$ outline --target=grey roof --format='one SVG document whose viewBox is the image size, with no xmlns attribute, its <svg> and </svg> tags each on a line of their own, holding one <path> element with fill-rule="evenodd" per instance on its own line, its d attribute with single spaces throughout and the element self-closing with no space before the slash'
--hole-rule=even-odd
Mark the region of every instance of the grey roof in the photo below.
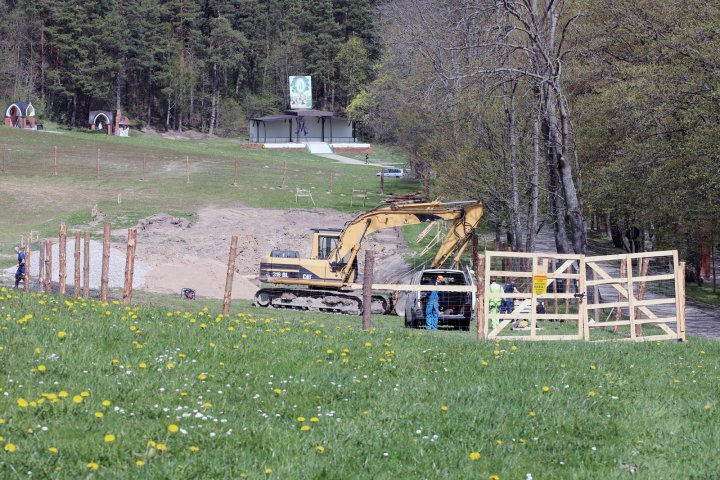
<svg viewBox="0 0 720 480">
<path fill-rule="evenodd" d="M 114 123 L 114 116 L 113 112 L 104 110 L 96 110 L 94 111 L 90 111 L 88 119 L 88 124 L 94 124 L 97 116 L 101 114 L 105 115 L 110 123 Z"/>
<path fill-rule="evenodd" d="M 27 112 L 28 107 L 30 107 L 33 105 L 29 102 L 12 102 L 7 104 L 6 111 L 6 117 L 8 113 L 10 108 L 10 107 L 14 105 L 17 106 L 21 113 L 21 117 L 25 117 Z M 34 112 L 34 108 L 33 106 L 33 110 Z"/>
<path fill-rule="evenodd" d="M 321 117 L 331 117 L 335 114 L 333 112 L 311 109 L 307 110 L 287 110 L 286 114 L 294 116 Z"/>
<path fill-rule="evenodd" d="M 296 118 L 295 116 L 291 115 L 274 115 L 270 116 L 258 117 L 250 118 L 250 120 L 261 121 L 265 122 L 266 121 L 286 120 L 289 119 Z"/>
</svg>

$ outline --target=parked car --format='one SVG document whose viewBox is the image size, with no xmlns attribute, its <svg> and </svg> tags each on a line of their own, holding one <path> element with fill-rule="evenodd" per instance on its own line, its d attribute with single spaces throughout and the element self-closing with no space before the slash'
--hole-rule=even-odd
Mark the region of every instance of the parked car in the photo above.
<svg viewBox="0 0 720 480">
<path fill-rule="evenodd" d="M 403 177 L 407 176 L 407 172 L 403 169 L 399 168 L 385 168 L 384 171 L 384 177 L 397 178 L 403 178 Z M 380 171 L 376 173 L 376 176 L 382 176 L 382 171 L 381 173 Z"/>
<path fill-rule="evenodd" d="M 468 330 L 474 312 L 475 292 L 444 292 L 440 291 L 439 296 L 439 314 L 438 325 L 455 328 L 462 330 Z M 445 285 L 463 286 L 475 284 L 474 280 L 468 269 L 463 270 L 457 269 L 427 269 L 416 273 L 411 280 L 411 285 L 434 285 L 437 277 L 441 275 L 445 278 Z M 405 326 L 412 328 L 425 327 L 425 311 L 427 299 L 430 293 L 429 291 L 418 291 L 416 292 L 404 292 L 404 306 Z"/>
</svg>

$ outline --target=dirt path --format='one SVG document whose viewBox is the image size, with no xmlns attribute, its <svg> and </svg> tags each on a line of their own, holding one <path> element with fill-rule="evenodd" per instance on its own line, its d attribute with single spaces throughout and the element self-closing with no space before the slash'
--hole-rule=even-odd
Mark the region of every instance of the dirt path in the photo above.
<svg viewBox="0 0 720 480">
<path fill-rule="evenodd" d="M 341 227 L 355 216 L 322 209 L 300 209 L 280 210 L 249 208 L 238 205 L 232 208 L 207 206 L 198 210 L 198 221 L 192 222 L 162 214 L 147 218 L 138 224 L 137 260 L 151 267 L 140 289 L 160 293 L 179 293 L 182 287 L 195 289 L 198 295 L 213 298 L 223 298 L 229 248 L 232 234 L 239 235 L 238 250 L 232 298 L 251 299 L 259 284 L 257 277 L 261 257 L 275 248 L 298 250 L 302 256 L 309 256 L 312 237 L 311 227 Z M 402 258 L 407 251 L 400 230 L 388 229 L 379 232 L 363 244 L 363 250 L 372 249 L 376 252 L 376 264 L 375 281 L 381 283 L 400 280 L 411 271 Z M 119 230 L 112 233 L 117 237 L 123 238 L 127 231 Z M 363 266 L 362 250 L 358 264 Z M 115 246 L 122 248 L 122 241 Z"/>
</svg>

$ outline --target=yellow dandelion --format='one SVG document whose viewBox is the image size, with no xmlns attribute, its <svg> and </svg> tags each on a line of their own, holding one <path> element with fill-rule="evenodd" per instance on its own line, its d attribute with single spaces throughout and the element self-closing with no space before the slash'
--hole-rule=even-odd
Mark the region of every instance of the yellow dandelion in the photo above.
<svg viewBox="0 0 720 480">
<path fill-rule="evenodd" d="M 370 342 L 365 342 L 365 347 L 372 347 L 372 343 Z"/>
<path fill-rule="evenodd" d="M 597 395 L 595 391 L 592 391 L 588 392 L 588 397 L 592 397 L 591 398 L 596 396 Z"/>
<path fill-rule="evenodd" d="M 440 407 L 441 411 L 448 411 L 448 406 L 444 405 L 443 405 Z"/>
<path fill-rule="evenodd" d="M 679 384 L 680 382 L 680 380 L 676 378 L 675 380 L 674 378 L 674 384 Z"/>
<path fill-rule="evenodd" d="M 37 369 L 40 372 L 45 372 L 46 370 L 46 369 L 45 365 L 42 365 L 42 364 L 38 366 Z"/>
<path fill-rule="evenodd" d="M 18 406 L 22 408 L 24 408 L 28 407 L 29 403 L 24 399 L 23 398 L 19 398 L 17 401 Z"/>
<path fill-rule="evenodd" d="M 99 419 L 102 419 L 104 416 L 103 412 L 100 412 L 98 411 L 94 413 L 94 416 Z"/>
<path fill-rule="evenodd" d="M 203 373 L 202 375 L 201 373 L 198 377 L 199 380 L 204 381 L 207 379 L 207 375 Z"/>
<path fill-rule="evenodd" d="M 112 403 L 108 400 L 104 400 L 103 402 L 102 400 L 102 405 L 106 407 L 110 406 L 111 404 Z"/>
<path fill-rule="evenodd" d="M 89 396 L 90 395 L 89 392 L 85 391 L 82 391 L 80 394 L 80 396 L 84 398 Z"/>
<path fill-rule="evenodd" d="M 56 454 L 58 453 L 58 449 L 55 447 L 51 447 L 47 449 L 52 454 Z"/>
<path fill-rule="evenodd" d="M 264 471 L 265 474 L 268 475 L 272 474 L 272 469 L 270 468 L 266 468 Z"/>
<path fill-rule="evenodd" d="M 149 440 L 147 443 L 147 445 L 148 447 L 153 448 L 157 446 L 156 442 Z"/>
<path fill-rule="evenodd" d="M 315 448 L 316 452 L 321 454 L 324 453 L 325 449 L 322 445 L 317 445 Z"/>
<path fill-rule="evenodd" d="M 276 394 L 274 395 L 279 395 L 283 392 L 282 391 L 280 388 L 276 388 L 272 391 Z"/>
<path fill-rule="evenodd" d="M 496 349 L 496 350 L 493 351 L 493 355 L 497 356 L 500 355 L 501 352 L 500 351 Z"/>
<path fill-rule="evenodd" d="M 318 417 L 312 417 L 311 419 L 310 417 L 310 422 L 313 423 L 318 423 L 319 421 Z"/>
<path fill-rule="evenodd" d="M 172 433 L 178 432 L 179 431 L 179 427 L 177 425 L 173 424 L 172 424 L 168 426 L 168 431 Z"/>
<path fill-rule="evenodd" d="M 500 480 L 500 477 L 497 475 L 491 475 L 489 478 L 489 480 Z"/>
<path fill-rule="evenodd" d="M 497 441 L 496 439 L 496 444 L 498 445 L 502 445 L 503 443 L 503 441 L 499 439 Z"/>
<path fill-rule="evenodd" d="M 97 471 L 99 468 L 99 464 L 95 462 L 90 462 L 86 464 L 87 468 L 93 470 L 93 471 Z"/>
<path fill-rule="evenodd" d="M 531 417 L 535 417 L 537 415 L 535 411 L 530 411 L 529 414 Z"/>
<path fill-rule="evenodd" d="M 11 443 L 7 443 L 4 447 L 4 450 L 9 453 L 14 453 L 17 449 L 15 445 Z"/>
<path fill-rule="evenodd" d="M 310 429 L 311 428 L 307 425 L 303 425 L 300 429 L 302 431 L 309 431 Z"/>
<path fill-rule="evenodd" d="M 83 397 L 79 395 L 75 395 L 74 397 L 73 395 L 73 402 L 77 404 L 79 404 L 83 402 Z"/>
<path fill-rule="evenodd" d="M 136 466 L 141 467 L 145 465 L 145 462 L 142 460 L 137 460 L 135 463 Z"/>
<path fill-rule="evenodd" d="M 144 362 L 140 362 L 142 363 L 139 363 L 138 367 L 142 369 L 143 369 L 147 368 L 147 364 Z"/>
<path fill-rule="evenodd" d="M 712 408 L 713 407 L 709 404 L 705 404 L 704 407 L 705 410 L 708 410 Z"/>
<path fill-rule="evenodd" d="M 299 416 L 301 417 L 297 417 L 297 421 L 300 422 L 304 422 L 306 420 L 305 417 Z"/>
<path fill-rule="evenodd" d="M 546 393 L 550 391 L 550 387 L 548 386 L 543 386 L 542 389 L 542 391 Z"/>
<path fill-rule="evenodd" d="M 58 394 L 59 397 L 64 398 L 68 397 L 69 395 L 67 391 L 61 390 Z"/>
<path fill-rule="evenodd" d="M 472 461 L 480 459 L 481 456 L 479 452 L 473 451 L 475 452 L 471 452 L 469 456 Z"/>
<path fill-rule="evenodd" d="M 161 443 L 157 443 L 156 447 L 159 452 L 163 452 L 167 450 L 167 449 L 166 445 Z"/>
<path fill-rule="evenodd" d="M 115 441 L 116 440 L 116 436 L 112 434 L 106 434 L 104 437 L 104 442 L 107 443 L 111 443 Z"/>
<path fill-rule="evenodd" d="M 198 446 L 193 445 L 189 447 L 191 452 L 196 452 L 200 450 Z"/>
</svg>

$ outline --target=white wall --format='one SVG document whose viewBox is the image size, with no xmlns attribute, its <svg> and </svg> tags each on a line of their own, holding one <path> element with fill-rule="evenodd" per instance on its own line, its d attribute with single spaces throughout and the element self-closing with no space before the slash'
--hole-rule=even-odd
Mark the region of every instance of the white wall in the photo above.
<svg viewBox="0 0 720 480">
<path fill-rule="evenodd" d="M 290 141 L 288 120 L 260 122 L 250 121 L 248 126 L 251 142 L 266 143 L 281 143 Z M 291 119 L 292 123 L 292 141 L 297 143 L 322 141 L 322 121 L 320 117 L 300 117 Z M 352 135 L 352 124 L 348 120 L 332 118 L 325 119 L 324 141 L 330 142 L 331 122 L 333 141 L 339 143 L 351 143 L 355 141 Z M 304 127 L 304 129 L 299 128 L 298 122 Z"/>
</svg>

